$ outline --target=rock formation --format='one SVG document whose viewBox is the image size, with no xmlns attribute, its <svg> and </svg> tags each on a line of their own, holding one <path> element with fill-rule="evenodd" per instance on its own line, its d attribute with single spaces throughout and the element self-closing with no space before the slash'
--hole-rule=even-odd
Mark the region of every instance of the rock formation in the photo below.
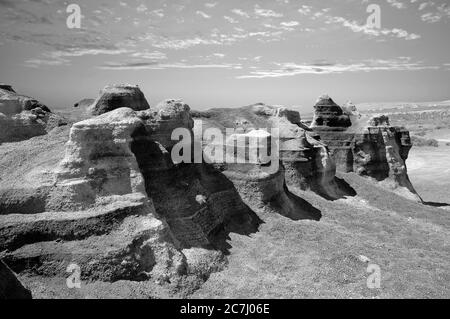
<svg viewBox="0 0 450 319">
<path fill-rule="evenodd" d="M 343 129 L 351 126 L 352 123 L 348 114 L 344 113 L 343 109 L 338 105 L 327 95 L 324 95 L 319 98 L 314 107 L 315 111 L 314 118 L 311 127 L 323 130 L 327 130 L 329 128 L 339 129 Z"/>
<path fill-rule="evenodd" d="M 99 96 L 92 105 L 88 109 L 89 114 L 95 116 L 123 107 L 127 107 L 137 111 L 146 110 L 150 107 L 144 95 L 138 86 L 123 84 L 119 85 L 110 85 L 101 90 Z"/>
<path fill-rule="evenodd" d="M 0 89 L 3 90 L 8 91 L 14 93 L 16 93 L 14 89 L 13 89 L 11 85 L 6 84 L 2 83 L 0 83 Z"/>
<path fill-rule="evenodd" d="M 9 142 L 15 142 L 25 140 L 37 136 L 46 134 L 50 130 L 57 126 L 64 125 L 64 120 L 54 114 L 44 105 L 32 98 L 15 93 L 11 86 L 3 84 L 0 87 L 0 143 Z"/>
<path fill-rule="evenodd" d="M 165 222 L 157 218 L 152 202 L 145 193 L 145 182 L 131 148 L 134 133 L 145 126 L 132 109 L 123 108 L 73 125 L 66 148 L 66 155 L 55 172 L 53 185 L 45 190 L 43 197 L 45 201 L 42 211 L 24 215 L 9 214 L 1 216 L 0 236 L 2 245 L 3 257 L 18 272 L 31 272 L 46 275 L 65 274 L 67 265 L 72 264 L 80 265 L 82 277 L 89 280 L 113 281 L 121 279 L 135 280 L 150 275 L 160 278 L 166 278 L 185 271 L 185 259 L 181 253 L 176 250 L 170 231 Z"/>
<path fill-rule="evenodd" d="M 196 112 L 197 116 L 196 125 L 202 125 L 204 130 L 210 127 L 217 127 L 225 131 L 225 128 L 234 128 L 237 133 L 244 134 L 260 128 L 265 129 L 278 128 L 280 141 L 280 158 L 286 184 L 290 187 L 296 187 L 303 190 L 311 190 L 327 198 L 334 199 L 353 194 L 349 189 L 336 184 L 340 181 L 335 178 L 335 166 L 328 152 L 326 145 L 316 139 L 316 133 L 301 123 L 300 113 L 281 107 L 268 106 L 262 103 L 238 109 L 215 109 L 204 112 Z"/>
<path fill-rule="evenodd" d="M 402 195 L 415 200 L 421 200 L 414 189 L 409 179 L 405 162 L 412 146 L 409 133 L 405 128 L 389 126 L 389 118 L 385 116 L 379 116 L 371 118 L 361 117 L 354 115 L 355 109 L 349 117 L 350 122 L 340 120 L 340 115 L 334 120 L 328 116 L 328 122 L 319 120 L 323 117 L 323 109 L 315 107 L 315 120 L 310 127 L 319 134 L 321 141 L 327 145 L 339 171 L 346 173 L 355 172 L 361 175 L 371 177 L 379 181 L 385 181 L 392 188 Z M 337 110 L 339 106 L 333 105 L 336 115 L 341 113 Z M 317 125 L 318 118 L 321 125 Z"/>
<path fill-rule="evenodd" d="M 0 300 L 13 299 L 31 299 L 32 296 L 30 291 L 26 288 L 23 285 L 17 278 L 10 268 L 0 259 Z"/>
<path fill-rule="evenodd" d="M 171 148 L 169 127 L 178 126 L 193 129 L 188 107 L 185 103 L 168 101 L 161 104 L 157 110 L 136 111 L 129 108 L 120 108 L 72 125 L 64 157 L 53 172 L 38 170 L 34 174 L 51 176 L 38 178 L 48 182 L 28 191 L 33 194 L 34 209 L 23 210 L 23 202 L 14 201 L 14 192 L 4 192 L 0 198 L 0 207 L 5 208 L 0 215 L 0 256 L 19 273 L 29 273 L 47 276 L 64 275 L 68 265 L 73 264 L 80 266 L 82 279 L 106 281 L 152 279 L 165 281 L 178 276 L 194 274 L 206 279 L 209 273 L 223 267 L 224 259 L 221 252 L 227 249 L 225 239 L 230 230 L 247 233 L 257 230 L 259 219 L 242 201 L 232 183 L 216 169 L 206 164 L 174 164 L 162 143 Z M 207 268 L 198 258 L 214 261 Z"/>
</svg>

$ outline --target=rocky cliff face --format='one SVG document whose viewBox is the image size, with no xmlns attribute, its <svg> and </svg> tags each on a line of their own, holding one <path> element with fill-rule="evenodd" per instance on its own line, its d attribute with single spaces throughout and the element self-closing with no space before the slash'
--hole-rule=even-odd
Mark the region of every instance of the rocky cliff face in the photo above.
<svg viewBox="0 0 450 319">
<path fill-rule="evenodd" d="M 64 124 L 64 120 L 54 114 L 44 105 L 32 98 L 18 94 L 8 85 L 2 84 L 0 87 L 0 143 L 7 142 L 15 142 L 25 140 L 37 136 L 46 134 L 50 130 L 57 126 Z"/>
<path fill-rule="evenodd" d="M 415 200 L 421 200 L 414 189 L 407 174 L 406 161 L 410 150 L 412 146 L 410 139 L 409 132 L 404 128 L 390 126 L 388 117 L 382 116 L 370 118 L 352 115 L 349 116 L 352 126 L 343 125 L 339 127 L 326 125 L 322 125 L 318 126 L 313 123 L 310 127 L 320 135 L 320 139 L 329 147 L 331 155 L 336 163 L 337 170 L 343 172 L 355 172 L 360 175 L 367 176 L 386 183 L 392 188 L 402 195 Z M 316 113 L 315 118 L 319 118 L 322 114 L 316 107 Z M 330 121 L 334 123 L 339 123 L 331 118 Z"/>
</svg>

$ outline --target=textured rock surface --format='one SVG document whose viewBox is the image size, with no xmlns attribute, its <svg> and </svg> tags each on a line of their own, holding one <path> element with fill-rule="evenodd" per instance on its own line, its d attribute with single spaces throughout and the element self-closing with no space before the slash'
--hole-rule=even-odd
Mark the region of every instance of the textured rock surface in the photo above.
<svg viewBox="0 0 450 319">
<path fill-rule="evenodd" d="M 280 146 L 280 159 L 284 167 L 286 184 L 290 187 L 297 187 L 303 190 L 312 190 L 322 196 L 333 199 L 352 194 L 347 188 L 343 189 L 337 182 L 335 175 L 336 169 L 333 161 L 329 154 L 326 145 L 316 139 L 317 134 L 301 123 L 300 113 L 281 107 L 276 107 L 263 104 L 257 104 L 238 109 L 215 109 L 204 112 L 198 112 L 196 126 L 202 125 L 204 130 L 210 127 L 217 127 L 223 131 L 227 128 L 233 128 L 235 132 L 242 134 L 260 128 L 264 129 L 275 128 L 279 129 Z"/>
<path fill-rule="evenodd" d="M 96 116 L 119 108 L 126 107 L 136 111 L 146 110 L 149 109 L 149 105 L 144 95 L 138 86 L 123 84 L 119 85 L 110 85 L 101 90 L 99 96 L 88 109 L 88 114 Z"/>
<path fill-rule="evenodd" d="M 227 249 L 226 239 L 229 232 L 250 233 L 258 228 L 259 219 L 244 203 L 230 181 L 212 166 L 191 164 L 174 165 L 167 150 L 155 139 L 161 139 L 165 144 L 170 138 L 171 132 L 166 125 L 168 120 L 181 119 L 188 129 L 192 127 L 187 105 L 168 103 L 155 112 L 137 112 L 129 108 L 121 108 L 75 124 L 71 128 L 64 156 L 55 169 L 31 170 L 30 174 L 40 181 L 37 185 L 24 184 L 27 189 L 7 189 L 0 192 L 0 207 L 6 208 L 0 216 L 0 256 L 18 272 L 47 276 L 64 276 L 68 265 L 73 263 L 80 266 L 82 279 L 107 281 L 153 279 L 162 281 L 188 274 L 198 274 L 202 278 L 207 278 L 211 272 L 223 267 L 224 260 L 216 255 Z M 203 248 L 191 251 L 189 255 L 194 264 L 189 268 L 181 249 Z M 204 257 L 218 263 L 205 268 L 198 260 Z M 27 200 L 16 200 L 18 194 L 25 195 L 28 191 Z"/>
<path fill-rule="evenodd" d="M 65 124 L 64 120 L 53 113 L 44 105 L 32 98 L 15 93 L 11 86 L 3 84 L 0 88 L 0 143 L 9 142 L 15 142 L 25 140 L 36 136 L 43 135 L 55 127 Z"/>
<path fill-rule="evenodd" d="M 0 300 L 11 299 L 31 299 L 32 296 L 30 291 L 24 287 L 22 283 L 18 280 L 16 276 L 12 271 L 1 259 L 0 261 Z"/>
<path fill-rule="evenodd" d="M 341 127 L 336 127 L 336 122 L 331 125 L 324 122 L 319 127 L 314 121 L 311 126 L 320 136 L 321 140 L 327 145 L 339 171 L 344 173 L 355 172 L 361 175 L 374 178 L 379 181 L 385 181 L 389 186 L 408 198 L 421 201 L 409 179 L 405 162 L 412 146 L 408 130 L 401 127 L 391 127 L 387 116 L 378 116 L 370 118 L 360 116 L 353 108 L 350 116 L 352 124 L 349 128 L 346 123 L 341 123 Z M 322 117 L 321 109 L 316 108 L 315 119 Z"/>
<path fill-rule="evenodd" d="M 189 106 L 181 101 L 173 100 L 166 100 L 158 104 L 156 108 L 149 111 L 140 112 L 139 116 L 145 120 L 146 133 L 150 135 L 150 140 L 143 138 L 139 138 L 133 147 L 136 154 L 141 154 L 138 158 L 139 166 L 145 177 L 147 192 L 152 199 L 157 213 L 166 220 L 175 236 L 183 248 L 216 246 L 219 250 L 224 247 L 224 236 L 231 231 L 237 231 L 248 233 L 256 230 L 258 223 L 256 215 L 243 203 L 231 182 L 218 170 L 207 164 L 188 164 L 174 165 L 170 157 L 170 151 L 176 142 L 171 140 L 172 131 L 176 128 L 183 128 L 188 130 L 192 137 L 193 121 L 189 112 Z M 200 196 L 203 200 L 199 201 Z"/>
<path fill-rule="evenodd" d="M 171 136 L 173 131 L 177 128 L 185 128 L 192 131 L 193 127 L 193 121 L 190 112 L 190 107 L 181 100 L 168 99 L 161 102 L 149 111 L 143 113 L 148 117 L 146 122 L 147 128 L 152 136 L 153 139 L 157 141 L 165 148 L 169 151 L 172 149 L 173 145 L 177 143 L 176 141 L 172 141 Z"/>
<path fill-rule="evenodd" d="M 72 127 L 65 155 L 55 172 L 53 184 L 45 190 L 42 196 L 44 203 L 42 210 L 27 215 L 9 214 L 0 216 L 1 256 L 18 272 L 26 272 L 49 276 L 65 274 L 67 265 L 74 263 L 80 266 L 82 277 L 87 280 L 115 281 L 121 279 L 136 280 L 147 277 L 166 278 L 184 273 L 186 268 L 184 256 L 177 250 L 170 231 L 165 222 L 157 218 L 152 202 L 145 193 L 145 183 L 131 148 L 134 132 L 145 125 L 132 109 L 122 108 L 95 118 L 77 123 Z M 14 208 L 10 206 L 10 211 L 14 212 Z"/>
<path fill-rule="evenodd" d="M 317 129 L 342 128 L 350 127 L 352 123 L 348 114 L 344 113 L 343 109 L 338 105 L 327 95 L 324 95 L 319 98 L 314 107 L 315 111 L 314 118 L 311 127 Z"/>
</svg>

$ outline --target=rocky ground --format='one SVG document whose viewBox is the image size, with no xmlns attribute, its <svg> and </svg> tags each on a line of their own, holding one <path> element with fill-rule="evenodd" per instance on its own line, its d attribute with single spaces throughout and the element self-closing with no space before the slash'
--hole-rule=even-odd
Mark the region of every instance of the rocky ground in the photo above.
<svg viewBox="0 0 450 319">
<path fill-rule="evenodd" d="M 213 274 L 202 286 L 190 278 L 164 286 L 149 282 L 83 283 L 81 289 L 69 289 L 66 285 L 66 278 L 21 277 L 22 281 L 28 285 L 36 298 L 175 298 L 181 297 L 196 298 L 294 298 L 448 298 L 450 294 L 448 260 L 450 252 L 449 213 L 444 209 L 416 203 L 394 194 L 364 178 L 351 173 L 341 176 L 358 192 L 357 196 L 335 201 L 327 201 L 313 193 L 293 190 L 322 212 L 321 221 L 296 221 L 277 215 L 258 213 L 263 222 L 257 233 L 248 236 L 231 233 L 227 242 L 231 248 L 228 257 L 228 265 L 223 271 Z M 381 289 L 371 289 L 367 288 L 367 268 L 369 264 L 378 264 L 381 269 Z"/>
</svg>

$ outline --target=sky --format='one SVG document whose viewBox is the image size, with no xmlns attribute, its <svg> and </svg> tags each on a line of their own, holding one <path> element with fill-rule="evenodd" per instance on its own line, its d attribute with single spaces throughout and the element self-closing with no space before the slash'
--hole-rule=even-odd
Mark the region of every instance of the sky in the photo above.
<svg viewBox="0 0 450 319">
<path fill-rule="evenodd" d="M 310 111 L 319 95 L 328 94 L 341 104 L 351 99 L 354 103 L 399 101 L 410 102 L 450 100 L 450 0 L 261 0 L 172 0 L 130 1 L 92 0 L 67 2 L 54 0 L 0 0 L 0 82 L 10 84 L 20 93 L 34 97 L 54 109 L 69 108 L 80 99 L 97 97 L 99 90 L 109 84 L 129 83 L 139 85 L 152 106 L 165 98 L 181 98 L 194 109 L 202 110 L 217 107 L 237 107 L 259 102 L 290 107 L 305 112 Z M 81 11 L 81 28 L 68 28 L 68 4 L 77 4 Z"/>
</svg>

